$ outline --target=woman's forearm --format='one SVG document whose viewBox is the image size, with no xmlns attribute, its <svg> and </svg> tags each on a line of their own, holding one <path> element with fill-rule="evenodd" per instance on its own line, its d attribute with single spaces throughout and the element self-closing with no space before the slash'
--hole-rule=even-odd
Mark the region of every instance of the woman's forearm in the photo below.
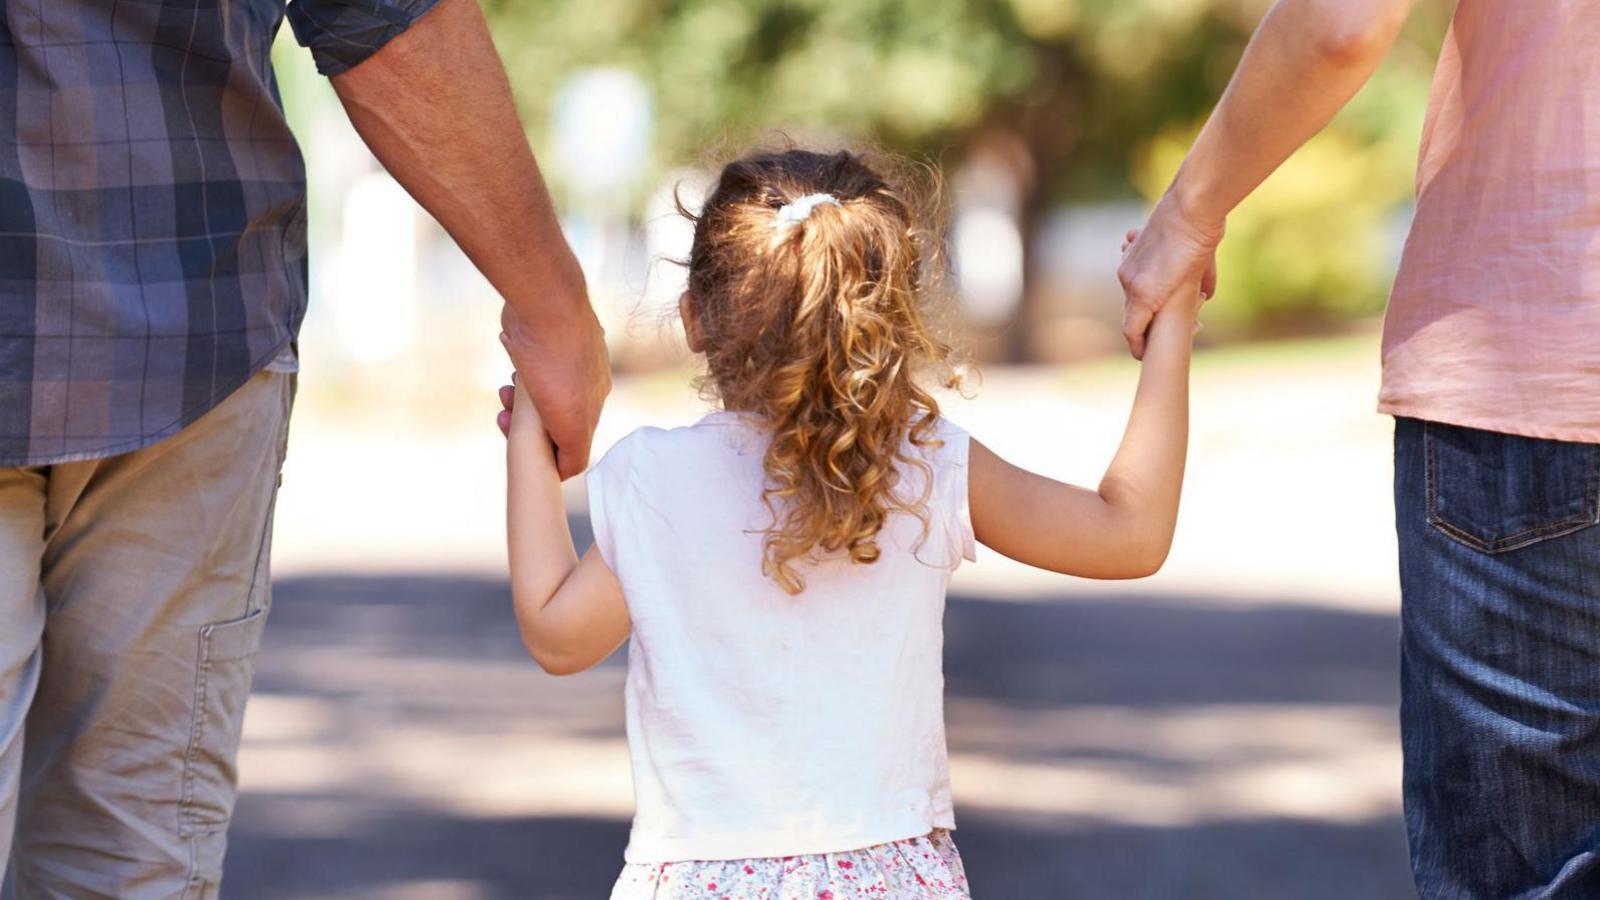
<svg viewBox="0 0 1600 900">
<path fill-rule="evenodd" d="M 1280 0 L 1266 16 L 1253 38 L 1228 89 L 1181 168 L 1169 193 L 1187 220 L 1204 230 L 1219 227 L 1229 213 L 1302 145 L 1330 122 L 1372 75 L 1396 39 L 1415 0 Z"/>
<path fill-rule="evenodd" d="M 1230 212 L 1342 108 L 1373 73 L 1393 43 L 1415 0 L 1279 0 L 1256 31 L 1230 86 L 1140 234 L 1126 254 L 1118 272 L 1127 299 L 1122 333 L 1136 359 L 1144 355 L 1146 332 L 1154 315 L 1170 300 L 1197 282 L 1207 293 L 1216 294 L 1215 256 Z"/>
</svg>

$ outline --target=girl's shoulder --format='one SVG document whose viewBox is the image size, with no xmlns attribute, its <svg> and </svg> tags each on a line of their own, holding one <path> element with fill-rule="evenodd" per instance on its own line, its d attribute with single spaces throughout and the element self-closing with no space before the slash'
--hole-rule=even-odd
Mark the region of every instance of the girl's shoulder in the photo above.
<svg viewBox="0 0 1600 900">
<path fill-rule="evenodd" d="M 712 413 L 693 424 L 674 427 L 642 426 L 631 431 L 598 456 L 589 473 L 615 477 L 629 473 L 682 471 L 686 466 L 705 463 L 730 453 L 744 455 L 761 450 L 759 432 L 737 415 L 726 413 Z"/>
<path fill-rule="evenodd" d="M 718 464 L 734 458 L 760 458 L 766 448 L 768 434 L 742 414 L 715 411 L 693 424 L 675 427 L 644 426 L 634 429 L 601 454 L 589 472 L 612 478 L 650 474 L 669 474 L 699 464 Z M 964 469 L 968 459 L 970 438 L 966 429 L 942 415 L 934 416 L 933 427 L 910 444 L 908 455 L 918 457 L 938 468 L 954 467 Z"/>
<path fill-rule="evenodd" d="M 626 554 L 619 556 L 618 531 L 636 537 L 692 527 L 711 510 L 730 508 L 760 501 L 761 449 L 743 430 L 714 427 L 704 420 L 693 425 L 671 428 L 648 426 L 637 428 L 609 446 L 585 475 L 590 523 L 603 558 L 620 573 Z"/>
<path fill-rule="evenodd" d="M 930 432 L 926 432 L 927 439 L 917 447 L 927 461 L 936 465 L 945 465 L 965 468 L 968 459 L 970 444 L 970 435 L 965 429 L 941 414 L 933 417 L 933 426 Z"/>
</svg>

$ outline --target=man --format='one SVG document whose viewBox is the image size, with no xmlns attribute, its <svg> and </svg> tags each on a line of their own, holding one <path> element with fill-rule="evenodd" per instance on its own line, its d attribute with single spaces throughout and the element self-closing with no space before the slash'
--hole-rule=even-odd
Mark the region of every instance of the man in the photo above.
<svg viewBox="0 0 1600 900">
<path fill-rule="evenodd" d="M 1397 416 L 1396 495 L 1403 595 L 1403 724 L 1405 805 L 1417 886 L 1425 898 L 1600 898 L 1600 527 L 1600 352 L 1600 4 L 1590 0 L 1461 0 L 1436 75 L 1422 151 L 1416 217 L 1392 297 L 1384 340 L 1381 410 Z M 1137 355 L 1152 312 L 1179 290 L 1214 290 L 1213 258 L 1228 212 L 1344 105 L 1376 68 L 1405 19 L 1413 0 L 1281 0 L 1264 19 L 1224 98 L 1123 263 L 1121 276 L 1129 297 L 1125 333 Z"/>
<path fill-rule="evenodd" d="M 511 102 L 508 84 L 475 0 L 280 0 L 0 0 L 0 850 L 10 848 L 9 887 L 20 898 L 215 897 L 235 792 L 234 761 L 252 668 L 267 609 L 271 514 L 291 403 L 294 344 L 306 301 L 305 191 L 302 161 L 285 123 L 268 52 L 285 15 L 333 82 L 355 125 L 383 164 L 452 234 L 506 300 L 506 344 L 555 438 L 564 477 L 582 471 L 608 379 L 602 337 Z"/>
</svg>

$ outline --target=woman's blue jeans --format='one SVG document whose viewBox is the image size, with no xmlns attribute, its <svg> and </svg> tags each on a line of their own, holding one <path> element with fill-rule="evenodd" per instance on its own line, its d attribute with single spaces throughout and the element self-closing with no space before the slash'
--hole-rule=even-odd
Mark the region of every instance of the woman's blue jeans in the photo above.
<svg viewBox="0 0 1600 900">
<path fill-rule="evenodd" d="M 1424 900 L 1600 899 L 1600 527 L 1600 445 L 1541 440 L 1402 418 L 1397 424 L 1395 489 L 1403 591 L 1402 656 L 1405 813 L 1417 886 Z"/>
</svg>

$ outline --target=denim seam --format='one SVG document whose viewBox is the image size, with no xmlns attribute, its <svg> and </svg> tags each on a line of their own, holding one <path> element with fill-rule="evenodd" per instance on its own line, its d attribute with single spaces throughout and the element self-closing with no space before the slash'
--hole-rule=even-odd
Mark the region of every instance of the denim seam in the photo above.
<svg viewBox="0 0 1600 900">
<path fill-rule="evenodd" d="M 1431 423 L 1422 421 L 1425 486 L 1425 517 L 1430 525 L 1437 524 L 1435 512 L 1437 508 L 1435 487 L 1436 455 L 1432 433 Z"/>
<path fill-rule="evenodd" d="M 1591 518 L 1565 520 L 1492 541 L 1485 541 L 1443 520 L 1430 517 L 1430 522 L 1436 529 L 1455 540 L 1487 553 L 1495 554 L 1508 552 L 1530 546 L 1544 540 L 1573 533 L 1596 524 Z"/>
<path fill-rule="evenodd" d="M 1600 445 L 1593 445 L 1590 450 L 1589 461 L 1590 465 L 1589 486 L 1588 492 L 1590 507 L 1588 511 L 1591 524 L 1600 524 Z"/>
<path fill-rule="evenodd" d="M 1566 535 L 1600 523 L 1600 448 L 1591 449 L 1587 490 L 1589 508 L 1579 515 L 1487 541 L 1438 516 L 1436 481 L 1437 455 L 1432 435 L 1432 423 L 1424 421 L 1424 452 L 1427 512 L 1426 521 L 1444 535 L 1481 552 L 1496 554 L 1517 550 L 1548 539 Z"/>
</svg>

